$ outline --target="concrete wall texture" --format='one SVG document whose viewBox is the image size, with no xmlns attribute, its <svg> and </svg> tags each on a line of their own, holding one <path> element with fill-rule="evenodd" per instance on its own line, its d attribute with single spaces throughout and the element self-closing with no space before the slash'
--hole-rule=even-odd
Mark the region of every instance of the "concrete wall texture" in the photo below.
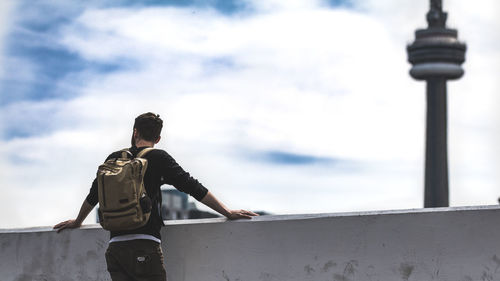
<svg viewBox="0 0 500 281">
<path fill-rule="evenodd" d="M 349 281 L 364 280 L 369 281 L 414 280 L 487 281 L 500 280 L 500 208 L 496 206 L 447 208 L 394 211 L 309 215 L 277 216 L 265 216 L 246 221 L 235 221 L 227 222 L 223 219 L 212 219 L 189 221 L 170 221 L 162 231 L 164 252 L 169 281 L 276 281 L 280 280 Z M 110 280 L 105 264 L 104 255 L 107 245 L 108 233 L 94 225 L 80 229 L 65 231 L 59 234 L 47 228 L 0 230 L 0 281 L 67 281 Z"/>
</svg>

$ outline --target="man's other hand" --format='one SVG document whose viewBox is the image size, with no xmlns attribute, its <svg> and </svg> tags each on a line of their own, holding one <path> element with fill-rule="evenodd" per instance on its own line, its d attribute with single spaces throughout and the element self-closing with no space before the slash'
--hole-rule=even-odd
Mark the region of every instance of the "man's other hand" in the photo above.
<svg viewBox="0 0 500 281">
<path fill-rule="evenodd" d="M 62 222 L 58 224 L 57 224 L 52 228 L 55 229 L 56 229 L 58 233 L 64 229 L 68 228 L 68 229 L 72 228 L 76 228 L 80 227 L 82 223 L 75 220 L 67 220 Z"/>
<path fill-rule="evenodd" d="M 259 216 L 259 215 L 253 212 L 245 210 L 231 210 L 227 216 L 226 217 L 231 220 L 240 219 L 244 218 L 245 219 L 250 219 L 254 216 Z"/>
<path fill-rule="evenodd" d="M 258 214 L 245 210 L 231 210 L 228 208 L 221 202 L 209 191 L 204 197 L 201 201 L 201 202 L 215 211 L 231 220 L 239 219 L 243 218 L 246 219 L 250 219 L 254 216 L 258 216 Z"/>
</svg>

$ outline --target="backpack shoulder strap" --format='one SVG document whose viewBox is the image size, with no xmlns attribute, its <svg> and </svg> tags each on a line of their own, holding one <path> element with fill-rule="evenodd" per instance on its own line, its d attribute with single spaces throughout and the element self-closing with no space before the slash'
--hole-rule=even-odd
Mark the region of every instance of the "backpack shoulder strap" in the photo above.
<svg viewBox="0 0 500 281">
<path fill-rule="evenodd" d="M 121 154 L 121 158 L 125 159 L 132 158 L 133 158 L 133 156 L 131 152 L 130 152 L 128 148 L 125 148 L 120 150 Z M 128 154 L 131 157 L 127 157 Z"/>
<path fill-rule="evenodd" d="M 148 147 L 142 150 L 137 154 L 137 158 L 141 158 L 142 157 L 147 153 L 155 149 L 156 148 Z"/>
</svg>

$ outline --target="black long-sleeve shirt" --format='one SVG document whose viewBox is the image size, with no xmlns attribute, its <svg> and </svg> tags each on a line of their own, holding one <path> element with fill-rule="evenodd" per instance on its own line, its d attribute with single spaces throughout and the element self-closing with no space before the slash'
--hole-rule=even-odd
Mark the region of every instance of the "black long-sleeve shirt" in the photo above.
<svg viewBox="0 0 500 281">
<path fill-rule="evenodd" d="M 165 151 L 160 149 L 154 149 L 141 157 L 148 160 L 148 166 L 144 178 L 144 183 L 146 192 L 153 202 L 153 209 L 148 223 L 144 226 L 135 230 L 125 231 L 113 231 L 110 233 L 111 237 L 128 234 L 148 234 L 161 239 L 160 232 L 163 221 L 156 207 L 160 203 L 161 197 L 161 191 L 160 186 L 164 184 L 168 184 L 173 186 L 177 189 L 190 195 L 199 201 L 204 198 L 208 191 L 199 181 L 192 177 Z M 98 186 L 96 177 L 93 182 L 86 200 L 90 205 L 95 206 L 98 202 Z M 134 146 L 128 150 L 135 156 L 145 147 L 138 148 Z M 106 160 L 114 158 L 119 158 L 121 155 L 121 151 L 116 151 L 108 156 Z"/>
</svg>

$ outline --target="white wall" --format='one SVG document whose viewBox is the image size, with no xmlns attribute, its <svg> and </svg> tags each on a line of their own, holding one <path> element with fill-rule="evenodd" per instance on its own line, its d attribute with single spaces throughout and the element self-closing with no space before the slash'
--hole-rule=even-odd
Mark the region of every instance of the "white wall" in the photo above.
<svg viewBox="0 0 500 281">
<path fill-rule="evenodd" d="M 163 243 L 169 281 L 268 281 L 283 280 L 346 281 L 365 280 L 369 281 L 414 280 L 487 281 L 500 280 L 500 207 L 478 207 L 359 213 L 260 217 L 251 221 L 225 222 L 221 219 L 170 222 L 162 231 Z M 107 233 L 96 226 L 90 226 L 83 229 L 64 231 L 59 235 L 47 228 L 12 230 L 0 230 L 0 280 L 5 281 L 58 281 L 109 280 L 104 261 L 104 252 L 107 245 Z"/>
</svg>

